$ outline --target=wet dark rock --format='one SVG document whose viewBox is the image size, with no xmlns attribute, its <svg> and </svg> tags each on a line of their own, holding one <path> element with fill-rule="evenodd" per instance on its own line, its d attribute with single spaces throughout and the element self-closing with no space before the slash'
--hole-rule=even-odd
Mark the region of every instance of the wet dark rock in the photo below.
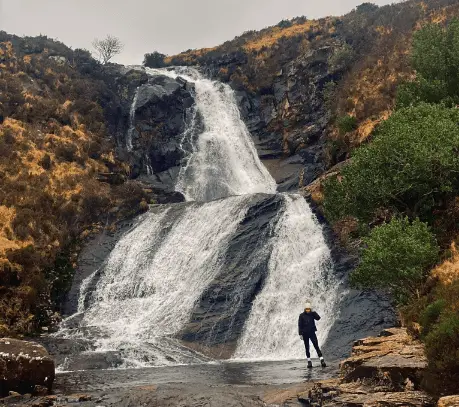
<svg viewBox="0 0 459 407">
<path fill-rule="evenodd" d="M 270 85 L 259 88 L 256 93 L 252 90 L 262 80 L 256 77 L 250 80 L 250 89 L 238 82 L 230 81 L 231 71 L 237 69 L 251 73 L 246 58 L 233 59 L 220 56 L 213 58 L 211 53 L 200 61 L 202 68 L 222 81 L 228 81 L 236 92 L 236 98 L 243 118 L 256 143 L 261 158 L 273 160 L 298 155 L 303 160 L 302 167 L 286 163 L 290 181 L 286 183 L 273 172 L 273 176 L 281 185 L 281 191 L 297 190 L 300 173 L 302 177 L 302 185 L 306 185 L 313 181 L 326 170 L 325 143 L 327 126 L 330 124 L 331 116 L 324 99 L 323 90 L 326 83 L 339 80 L 344 75 L 344 67 L 329 66 L 329 57 L 340 44 L 333 45 L 311 50 L 299 56 L 285 55 L 280 71 L 270 78 Z M 225 68 L 226 75 L 222 73 L 221 66 Z M 268 168 L 275 167 L 268 164 Z"/>
<path fill-rule="evenodd" d="M 119 367 L 123 364 L 123 359 L 119 352 L 115 351 L 106 351 L 104 352 L 89 352 L 77 353 L 65 359 L 64 363 L 62 365 L 62 369 L 74 371 L 102 370 L 111 369 Z"/>
<path fill-rule="evenodd" d="M 93 343 L 83 339 L 72 339 L 60 338 L 47 336 L 43 336 L 36 340 L 45 347 L 55 362 L 57 366 L 61 366 L 65 363 L 66 359 L 94 349 Z"/>
<path fill-rule="evenodd" d="M 269 253 L 260 252 L 270 233 L 270 223 L 277 215 L 282 205 L 282 197 L 278 195 L 271 196 L 257 195 L 253 197 L 252 205 L 248 211 L 245 218 L 238 227 L 228 247 L 224 264 L 222 271 L 202 295 L 199 303 L 194 310 L 189 322 L 180 335 L 183 340 L 191 342 L 200 342 L 208 346 L 212 346 L 224 343 L 234 343 L 241 334 L 244 324 L 250 312 L 253 301 L 261 289 L 267 276 L 268 270 Z"/>
<path fill-rule="evenodd" d="M 37 390 L 37 386 L 41 386 L 51 391 L 55 376 L 55 366 L 53 361 L 44 347 L 36 343 L 7 338 L 0 339 L 0 396 L 6 396 L 12 391 L 24 394 L 33 392 Z"/>
<path fill-rule="evenodd" d="M 329 333 L 325 346 L 328 356 L 334 358 L 340 358 L 348 356 L 354 341 L 363 335 L 376 335 L 385 328 L 392 326 L 396 323 L 396 316 L 394 312 L 393 307 L 388 298 L 382 294 L 374 292 L 364 292 L 356 290 L 344 290 L 344 296 L 341 301 L 337 317 Z"/>
<path fill-rule="evenodd" d="M 139 88 L 134 117 L 134 129 L 132 133 L 132 142 L 133 148 L 132 155 L 136 161 L 135 170 L 136 175 L 147 174 L 152 178 L 152 185 L 165 191 L 169 192 L 173 190 L 181 161 L 184 155 L 181 145 L 181 140 L 187 121 L 190 108 L 195 104 L 188 84 L 183 79 L 173 79 L 162 75 L 150 77 L 149 82 Z"/>
<path fill-rule="evenodd" d="M 162 75 L 150 75 L 141 67 L 125 67 L 121 65 L 110 64 L 103 67 L 98 75 L 108 84 L 111 93 L 104 96 L 100 102 L 105 112 L 109 133 L 114 137 L 117 147 L 117 155 L 120 160 L 130 164 L 131 170 L 130 177 L 136 179 L 141 176 L 151 178 L 151 182 L 162 202 L 169 202 L 168 198 L 173 191 L 180 164 L 184 154 L 180 146 L 181 136 L 185 128 L 188 112 L 194 105 L 193 91 L 195 86 L 180 78 L 175 79 Z M 133 102 L 137 93 L 137 100 L 135 105 L 133 121 L 131 116 Z M 102 178 L 105 183 L 113 180 Z M 128 147 L 132 142 L 132 150 Z"/>
</svg>

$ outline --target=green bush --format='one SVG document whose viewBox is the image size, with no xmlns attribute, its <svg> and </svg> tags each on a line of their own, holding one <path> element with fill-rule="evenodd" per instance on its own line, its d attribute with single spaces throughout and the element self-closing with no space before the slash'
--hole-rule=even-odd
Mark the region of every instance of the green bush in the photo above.
<svg viewBox="0 0 459 407">
<path fill-rule="evenodd" d="M 425 340 L 426 346 L 426 354 L 429 361 L 429 365 L 434 369 L 439 371 L 459 373 L 459 314 L 452 312 L 444 315 L 434 330 L 429 333 Z"/>
<path fill-rule="evenodd" d="M 345 134 L 349 132 L 353 131 L 358 128 L 357 127 L 358 125 L 356 117 L 351 116 L 349 115 L 348 115 L 338 118 L 336 124 L 341 134 Z"/>
<path fill-rule="evenodd" d="M 334 53 L 330 56 L 329 61 L 329 65 L 334 69 L 345 69 L 349 68 L 356 58 L 356 54 L 353 48 L 349 44 L 345 44 L 340 48 L 336 49 Z"/>
<path fill-rule="evenodd" d="M 351 282 L 353 286 L 360 288 L 381 289 L 386 290 L 393 294 L 398 303 L 405 303 L 413 296 L 418 295 L 419 289 L 424 281 L 430 267 L 434 265 L 438 258 L 439 248 L 434 237 L 427 224 L 415 219 L 411 224 L 407 218 L 401 219 L 393 218 L 390 223 L 384 224 L 373 229 L 368 237 L 364 239 L 364 248 L 359 266 L 351 275 Z"/>
<path fill-rule="evenodd" d="M 280 28 L 288 28 L 292 26 L 294 24 L 289 20 L 283 20 L 281 21 L 276 25 Z"/>
<path fill-rule="evenodd" d="M 453 19 L 447 27 L 443 28 L 437 24 L 430 24 L 414 34 L 412 56 L 412 65 L 418 74 L 416 80 L 403 84 L 399 89 L 397 97 L 397 107 L 404 107 L 422 102 L 433 103 L 443 103 L 449 106 L 459 103 L 459 20 Z"/>
<path fill-rule="evenodd" d="M 343 170 L 340 178 L 330 178 L 324 184 L 324 208 L 326 215 L 330 220 L 335 221 L 347 216 L 352 216 L 363 222 L 371 222 L 381 210 L 408 215 L 412 219 L 419 217 L 423 220 L 430 221 L 435 208 L 454 198 L 459 191 L 459 156 L 457 152 L 459 148 L 459 109 L 446 109 L 439 105 L 420 105 L 399 110 L 380 126 L 372 142 L 357 149 L 351 158 L 351 162 Z"/>
<path fill-rule="evenodd" d="M 439 299 L 432 303 L 428 305 L 422 313 L 420 319 L 420 323 L 422 327 L 422 335 L 425 336 L 429 333 L 438 321 L 442 312 L 445 308 L 446 304 L 445 300 Z"/>
<path fill-rule="evenodd" d="M 166 55 L 160 53 L 155 51 L 155 52 L 147 54 L 145 54 L 144 58 L 143 65 L 150 68 L 161 68 L 165 66 L 165 64 L 164 60 L 166 57 Z"/>
</svg>

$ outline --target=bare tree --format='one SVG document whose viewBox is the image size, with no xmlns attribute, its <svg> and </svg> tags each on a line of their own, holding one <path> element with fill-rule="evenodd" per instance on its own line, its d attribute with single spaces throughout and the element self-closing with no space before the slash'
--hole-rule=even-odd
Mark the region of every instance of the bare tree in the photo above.
<svg viewBox="0 0 459 407">
<path fill-rule="evenodd" d="M 107 36 L 104 40 L 95 39 L 92 44 L 95 49 L 99 55 L 99 59 L 105 64 L 109 62 L 114 56 L 122 52 L 124 45 L 119 38 L 111 35 L 107 35 Z"/>
</svg>

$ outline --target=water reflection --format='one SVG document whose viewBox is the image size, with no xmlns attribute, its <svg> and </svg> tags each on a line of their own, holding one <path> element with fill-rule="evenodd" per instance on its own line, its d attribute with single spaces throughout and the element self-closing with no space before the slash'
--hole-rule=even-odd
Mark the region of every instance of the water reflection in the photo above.
<svg viewBox="0 0 459 407">
<path fill-rule="evenodd" d="M 159 367 L 142 369 L 114 370 L 100 370 L 73 372 L 58 374 L 55 387 L 58 392 L 72 392 L 102 390 L 155 384 L 178 383 L 199 383 L 209 385 L 270 385 L 293 384 L 309 381 L 326 379 L 337 375 L 337 363 L 331 362 L 328 368 L 316 367 L 312 369 L 307 369 L 305 361 L 301 360 L 293 361 L 271 362 L 231 362 L 165 367 Z"/>
</svg>

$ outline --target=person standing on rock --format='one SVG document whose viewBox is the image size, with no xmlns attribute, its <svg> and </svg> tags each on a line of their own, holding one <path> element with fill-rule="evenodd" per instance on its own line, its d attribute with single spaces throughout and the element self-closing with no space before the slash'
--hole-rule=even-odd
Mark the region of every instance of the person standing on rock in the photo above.
<svg viewBox="0 0 459 407">
<path fill-rule="evenodd" d="M 298 328 L 300 337 L 304 342 L 306 351 L 307 361 L 307 367 L 312 369 L 312 363 L 310 355 L 310 346 L 309 341 L 311 341 L 320 359 L 322 368 L 327 366 L 325 362 L 321 351 L 319 347 L 318 340 L 316 334 L 317 329 L 315 323 L 316 320 L 320 320 L 321 317 L 316 313 L 318 312 L 312 311 L 311 303 L 306 303 L 304 312 L 300 314 L 298 322 Z"/>
</svg>

